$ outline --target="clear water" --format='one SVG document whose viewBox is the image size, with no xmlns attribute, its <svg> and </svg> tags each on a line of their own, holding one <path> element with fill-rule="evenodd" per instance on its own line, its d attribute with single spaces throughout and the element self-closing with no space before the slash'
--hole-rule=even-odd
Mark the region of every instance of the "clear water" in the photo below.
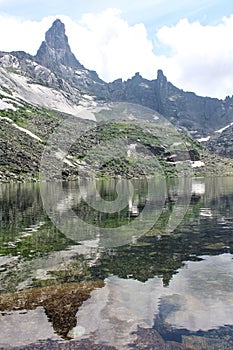
<svg viewBox="0 0 233 350">
<path fill-rule="evenodd" d="M 130 183 L 111 180 L 40 184 L 0 184 L 0 349 L 59 348 L 59 344 L 72 350 L 78 343 L 82 349 L 97 349 L 119 349 L 188 349 L 231 349 L 233 343 L 233 178 L 212 178 L 165 180 L 151 178 L 150 182 L 135 180 Z"/>
</svg>

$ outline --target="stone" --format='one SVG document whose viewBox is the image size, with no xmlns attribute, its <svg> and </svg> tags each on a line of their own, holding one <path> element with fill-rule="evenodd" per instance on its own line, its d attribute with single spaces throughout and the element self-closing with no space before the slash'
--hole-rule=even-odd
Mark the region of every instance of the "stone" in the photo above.
<svg viewBox="0 0 233 350">
<path fill-rule="evenodd" d="M 46 32 L 45 37 L 45 41 L 43 41 L 35 57 L 36 61 L 45 66 L 54 70 L 56 70 L 56 65 L 62 64 L 62 65 L 70 67 L 77 69 L 82 69 L 84 68 L 79 62 L 71 51 L 68 41 L 68 39 L 65 33 L 65 27 L 63 23 L 58 19 L 53 22 L 52 27 Z"/>
</svg>

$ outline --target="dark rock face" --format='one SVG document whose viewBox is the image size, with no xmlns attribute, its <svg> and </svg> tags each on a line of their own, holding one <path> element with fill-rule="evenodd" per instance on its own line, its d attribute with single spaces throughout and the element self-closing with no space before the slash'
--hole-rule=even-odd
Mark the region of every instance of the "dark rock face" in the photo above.
<svg viewBox="0 0 233 350">
<path fill-rule="evenodd" d="M 137 72 L 134 77 L 124 82 L 120 79 L 116 80 L 113 82 L 108 84 L 109 93 L 110 95 L 110 99 L 114 101 L 121 101 L 140 104 L 158 111 L 158 106 L 155 85 L 156 87 L 155 81 L 150 81 L 144 78 Z"/>
<path fill-rule="evenodd" d="M 65 27 L 63 23 L 58 19 L 53 23 L 51 28 L 46 32 L 45 39 L 42 43 L 35 57 L 38 62 L 44 66 L 56 70 L 56 65 L 62 65 L 78 69 L 83 69 L 84 68 L 79 62 L 71 51 L 68 41 L 68 39 L 65 33 Z"/>
<path fill-rule="evenodd" d="M 211 152 L 216 153 L 221 156 L 229 158 L 233 158 L 233 124 L 221 132 L 220 134 L 216 133 L 206 144 L 207 147 Z"/>
<path fill-rule="evenodd" d="M 201 97 L 191 92 L 185 92 L 182 90 L 177 88 L 167 80 L 162 71 L 158 70 L 157 79 L 151 81 L 143 78 L 138 73 L 131 79 L 129 79 L 125 82 L 119 79 L 113 82 L 108 85 L 109 88 L 110 98 L 115 101 L 123 101 L 137 103 L 153 109 L 157 111 L 163 115 L 176 125 L 189 131 L 195 131 L 197 136 L 206 135 L 228 124 L 233 121 L 233 98 L 229 98 L 223 101 L 215 98 Z"/>
<path fill-rule="evenodd" d="M 67 88 L 67 83 L 76 89 L 84 89 L 88 92 L 93 92 L 102 98 L 108 95 L 107 84 L 100 79 L 95 71 L 88 70 L 78 61 L 72 52 L 68 42 L 68 39 L 65 33 L 65 25 L 58 19 L 53 23 L 51 28 L 45 33 L 45 41 L 43 41 L 34 59 L 38 63 L 42 66 L 48 68 L 52 74 L 56 74 L 59 89 L 64 90 L 70 93 L 69 88 Z"/>
<path fill-rule="evenodd" d="M 63 23 L 62 23 L 59 19 L 55 20 L 51 28 L 47 31 L 45 36 L 46 40 L 46 44 L 47 43 L 49 47 L 56 49 L 66 49 L 67 47 L 69 48 L 67 35 L 66 37 L 65 32 L 65 27 Z"/>
</svg>

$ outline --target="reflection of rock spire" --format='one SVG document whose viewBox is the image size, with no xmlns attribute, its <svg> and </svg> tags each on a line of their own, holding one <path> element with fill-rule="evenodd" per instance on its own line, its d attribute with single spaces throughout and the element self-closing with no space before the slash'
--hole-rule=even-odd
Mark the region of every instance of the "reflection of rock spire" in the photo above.
<svg viewBox="0 0 233 350">
<path fill-rule="evenodd" d="M 67 339 L 67 335 L 72 328 L 76 326 L 77 323 L 76 314 L 82 303 L 90 297 L 90 294 L 93 289 L 103 287 L 104 283 L 100 281 L 98 282 L 88 282 L 74 283 L 31 289 L 10 294 L 4 294 L 0 296 L 0 311 L 13 310 L 24 310 L 22 309 L 32 310 L 40 306 L 43 306 L 50 322 L 53 324 L 54 331 L 62 337 L 62 338 Z"/>
<path fill-rule="evenodd" d="M 138 201 L 133 200 L 135 201 L 131 200 L 133 199 L 129 199 L 128 208 L 130 216 L 138 216 L 139 214 Z"/>
</svg>

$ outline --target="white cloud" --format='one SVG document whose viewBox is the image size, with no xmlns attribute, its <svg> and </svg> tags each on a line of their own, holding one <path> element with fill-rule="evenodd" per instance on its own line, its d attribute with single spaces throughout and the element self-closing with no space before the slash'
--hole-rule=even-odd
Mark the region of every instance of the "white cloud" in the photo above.
<svg viewBox="0 0 233 350">
<path fill-rule="evenodd" d="M 143 75 L 151 78 L 156 76 L 156 58 L 153 53 L 152 43 L 147 38 L 147 32 L 145 27 L 142 23 L 131 26 L 124 20 L 120 16 L 120 11 L 116 9 L 109 9 L 97 14 L 88 14 L 84 15 L 80 23 L 72 28 L 67 24 L 67 31 L 72 48 L 79 59 L 83 63 L 88 67 L 96 69 L 101 77 L 107 81 L 111 81 L 120 77 L 124 79 L 131 77 L 138 71 Z"/>
<path fill-rule="evenodd" d="M 174 83 L 188 90 L 194 91 L 202 95 L 209 95 L 223 98 L 227 95 L 233 95 L 233 43 L 232 39 L 233 25 L 233 16 L 228 18 L 224 18 L 221 24 L 214 26 L 204 26 L 197 22 L 190 23 L 187 19 L 180 20 L 176 26 L 170 27 L 164 27 L 160 29 L 157 35 L 160 42 L 169 47 L 171 51 L 170 57 L 165 57 L 161 63 L 165 72 L 170 80 Z"/>
<path fill-rule="evenodd" d="M 156 78 L 157 69 L 163 69 L 169 80 L 175 85 L 186 90 L 193 91 L 199 94 L 220 97 L 233 94 L 233 42 L 231 38 L 233 30 L 233 16 L 223 19 L 222 23 L 215 26 L 205 26 L 197 22 L 190 23 L 187 19 L 182 19 L 174 26 L 161 28 L 155 35 L 161 47 L 167 47 L 169 55 L 154 54 L 152 42 L 148 39 L 145 25 L 141 23 L 134 25 L 129 25 L 127 21 L 123 20 L 119 9 L 108 9 L 98 13 L 84 14 L 79 22 L 75 22 L 68 17 L 62 15 L 46 17 L 39 21 L 26 21 L 18 18 L 0 15 L 0 31 L 5 34 L 0 36 L 0 50 L 10 51 L 15 50 L 23 50 L 34 55 L 44 39 L 45 31 L 49 28 L 54 20 L 59 17 L 65 24 L 71 48 L 81 63 L 88 68 L 96 70 L 100 77 L 108 82 L 118 78 L 126 79 L 132 77 L 136 72 L 140 72 L 145 78 L 152 79 Z"/>
<path fill-rule="evenodd" d="M 0 39 L 0 51 L 10 51 L 23 50 L 29 53 L 34 54 L 36 53 L 39 46 L 44 38 L 45 31 L 50 27 L 54 17 L 46 17 L 40 22 L 25 20 L 16 17 L 4 15 L 0 15 L 0 32 L 2 33 Z"/>
</svg>

